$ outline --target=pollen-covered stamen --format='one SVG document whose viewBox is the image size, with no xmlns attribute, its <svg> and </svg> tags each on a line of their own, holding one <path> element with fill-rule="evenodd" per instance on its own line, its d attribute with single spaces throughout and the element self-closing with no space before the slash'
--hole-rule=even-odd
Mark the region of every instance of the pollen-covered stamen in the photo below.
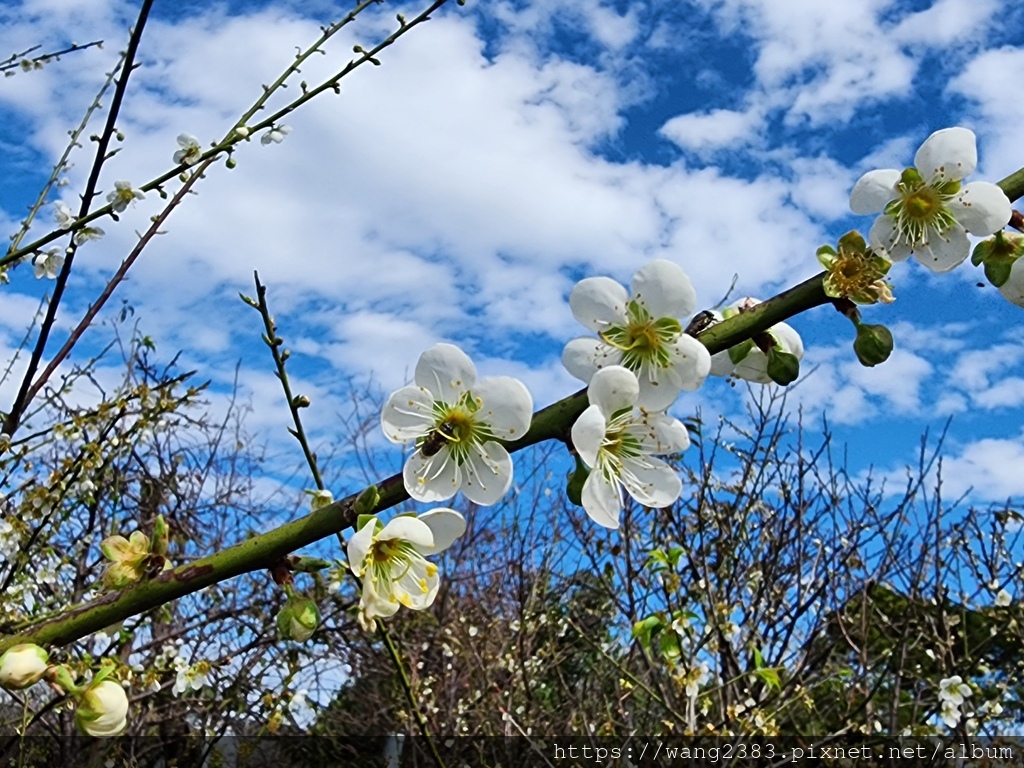
<svg viewBox="0 0 1024 768">
<path fill-rule="evenodd" d="M 612 326 L 599 333 L 599 337 L 609 345 L 622 351 L 622 365 L 635 372 L 645 366 L 661 368 L 669 367 L 672 363 L 669 345 L 677 339 L 683 330 L 681 324 L 675 318 L 664 318 L 654 319 L 644 307 L 635 300 L 630 302 L 627 311 L 627 324 L 623 326 Z"/>
<path fill-rule="evenodd" d="M 897 186 L 899 197 L 888 204 L 884 212 L 896 219 L 896 236 L 901 240 L 914 245 L 928 242 L 928 229 L 934 230 L 941 235 L 956 225 L 956 221 L 947 204 L 955 198 L 960 189 L 960 181 L 944 181 L 939 176 L 926 183 L 915 169 L 907 168 Z"/>
</svg>

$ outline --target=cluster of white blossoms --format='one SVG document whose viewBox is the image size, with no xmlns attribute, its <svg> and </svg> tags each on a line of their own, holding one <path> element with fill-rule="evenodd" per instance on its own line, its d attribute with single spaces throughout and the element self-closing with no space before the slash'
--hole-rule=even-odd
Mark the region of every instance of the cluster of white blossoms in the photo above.
<svg viewBox="0 0 1024 768">
<path fill-rule="evenodd" d="M 972 696 L 972 690 L 962 679 L 958 674 L 941 680 L 938 696 L 940 703 L 940 717 L 947 726 L 951 728 L 956 727 L 961 718 L 960 706 L 964 704 L 966 697 Z"/>
<path fill-rule="evenodd" d="M 659 258 L 635 273 L 629 291 L 608 277 L 586 278 L 573 287 L 569 301 L 575 318 L 598 336 L 573 339 L 564 347 L 562 362 L 570 373 L 587 383 L 589 405 L 570 429 L 573 448 L 588 470 L 578 501 L 593 520 L 606 528 L 618 528 L 624 490 L 645 507 L 662 508 L 676 502 L 683 482 L 662 456 L 680 453 L 691 445 L 686 426 L 666 413 L 682 391 L 696 391 L 711 372 L 767 383 L 771 349 L 800 359 L 804 349 L 798 334 L 785 324 L 773 326 L 759 343 L 712 358 L 705 345 L 684 330 L 683 320 L 696 310 L 696 296 L 689 278 L 677 264 Z M 442 342 L 423 352 L 417 364 L 413 383 L 392 393 L 380 414 L 382 427 L 388 441 L 413 448 L 401 473 L 407 493 L 418 502 L 440 502 L 462 493 L 469 501 L 484 506 L 496 504 L 511 488 L 514 464 L 504 442 L 523 438 L 531 424 L 533 401 L 525 385 L 511 377 L 478 378 L 472 361 L 460 348 Z M 444 507 L 417 517 L 401 516 L 384 525 L 374 517 L 362 516 L 348 545 L 348 567 L 363 581 L 359 621 L 371 629 L 374 619 L 393 615 L 401 605 L 420 611 L 431 605 L 439 587 L 437 568 L 424 558 L 448 547 L 465 529 L 465 520 L 455 511 Z M 711 319 L 719 320 L 752 308 L 756 300 L 745 299 Z"/>
<path fill-rule="evenodd" d="M 976 136 L 970 129 L 954 127 L 940 130 L 930 135 L 917 151 L 913 166 L 903 170 L 887 169 L 871 171 L 860 178 L 851 192 L 850 206 L 855 215 L 879 214 L 869 233 L 869 243 L 875 252 L 894 262 L 904 261 L 912 254 L 922 264 L 935 273 L 949 272 L 970 256 L 969 235 L 988 237 L 1002 230 L 1009 222 L 1012 212 L 1011 202 L 997 184 L 979 181 L 963 184 L 963 180 L 975 170 L 977 163 Z M 1020 274 L 1002 295 L 1024 307 L 1024 290 L 1018 298 L 1017 283 L 1024 287 L 1024 268 L 1010 270 L 1007 264 L 1007 271 Z M 1015 262 L 1021 256 L 1019 252 L 1012 257 Z"/>
</svg>

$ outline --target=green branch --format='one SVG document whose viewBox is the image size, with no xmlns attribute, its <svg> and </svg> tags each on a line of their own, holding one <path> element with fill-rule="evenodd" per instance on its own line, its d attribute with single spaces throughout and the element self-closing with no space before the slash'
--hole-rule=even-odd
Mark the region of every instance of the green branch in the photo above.
<svg viewBox="0 0 1024 768">
<path fill-rule="evenodd" d="M 65 645 L 130 617 L 236 576 L 271 567 L 288 554 L 353 526 L 357 516 L 354 509 L 357 493 L 289 523 L 184 566 L 165 572 L 155 579 L 104 596 L 66 614 L 13 636 L 0 639 L 0 653 L 17 643 L 32 642 L 45 647 Z M 832 301 L 824 292 L 821 273 L 746 311 L 704 330 L 696 336 L 713 354 L 724 350 L 802 312 Z M 536 412 L 526 436 L 505 445 L 513 452 L 545 440 L 561 439 L 588 403 L 585 389 Z M 397 474 L 378 484 L 380 499 L 372 513 L 380 512 L 408 500 L 401 474 Z M 1023 169 L 998 183 L 1010 199 L 1015 200 L 1024 194 L 1024 173 Z"/>
</svg>

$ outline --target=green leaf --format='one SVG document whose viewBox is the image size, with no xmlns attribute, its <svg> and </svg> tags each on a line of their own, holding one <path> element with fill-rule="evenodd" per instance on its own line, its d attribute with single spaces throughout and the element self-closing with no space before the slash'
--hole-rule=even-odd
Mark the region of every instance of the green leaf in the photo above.
<svg viewBox="0 0 1024 768">
<path fill-rule="evenodd" d="M 730 348 L 729 347 L 728 354 L 731 362 L 736 365 L 743 361 L 754 347 L 755 346 L 753 341 L 748 339 L 748 340 Z"/>
<path fill-rule="evenodd" d="M 571 503 L 577 506 L 582 506 L 581 496 L 584 485 L 590 473 L 582 459 L 578 455 L 575 457 L 576 465 L 574 470 L 567 474 L 566 496 Z"/>
<path fill-rule="evenodd" d="M 795 381 L 799 376 L 799 360 L 795 355 L 783 351 L 777 347 L 772 347 L 768 352 L 767 375 L 777 384 L 785 386 Z"/>
</svg>

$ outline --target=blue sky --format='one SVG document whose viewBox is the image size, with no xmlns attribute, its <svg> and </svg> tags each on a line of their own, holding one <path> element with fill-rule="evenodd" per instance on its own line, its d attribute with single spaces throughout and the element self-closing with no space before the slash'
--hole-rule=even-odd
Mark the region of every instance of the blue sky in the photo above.
<svg viewBox="0 0 1024 768">
<path fill-rule="evenodd" d="M 977 132 L 980 157 L 977 179 L 996 181 L 1024 165 L 1018 139 L 1024 104 L 1011 90 L 1024 76 L 1024 8 L 1011 0 L 939 0 L 935 2 L 744 0 L 648 3 L 569 0 L 470 2 L 463 9 L 452 4 L 382 54 L 382 67 L 360 69 L 345 79 L 341 96 L 323 96 L 286 118 L 294 130 L 280 145 L 240 147 L 237 169 L 215 168 L 143 256 L 121 293 L 166 357 L 183 349 L 182 363 L 225 393 L 241 360 L 241 385 L 254 406 L 248 427 L 265 439 L 286 445 L 286 417 L 257 315 L 236 299 L 258 269 L 292 354 L 293 387 L 314 401 L 305 418 L 316 439 L 330 443 L 335 414 L 348 411 L 346 381 L 373 378 L 387 392 L 407 382 L 420 351 L 441 340 L 459 344 L 484 374 L 523 378 L 540 408 L 580 388 L 558 361 L 565 342 L 586 332 L 573 321 L 566 299 L 575 279 L 604 274 L 624 282 L 652 257 L 674 259 L 692 276 L 702 308 L 717 303 L 736 275 L 736 293 L 764 298 L 819 271 L 813 252 L 855 226 L 866 232 L 872 220 L 848 213 L 848 190 L 867 169 L 908 166 L 918 145 L 936 129 L 962 124 Z M 915 463 L 921 433 L 953 419 L 946 447 L 945 494 L 984 503 L 1024 497 L 1024 313 L 1001 298 L 970 263 L 940 277 L 910 263 L 893 267 L 896 304 L 866 309 L 865 319 L 892 327 L 897 349 L 886 364 L 866 370 L 853 357 L 851 325 L 828 307 L 791 320 L 806 342 L 804 376 L 789 395 L 811 424 L 825 411 L 856 472 L 872 466 L 898 480 Z M 204 145 L 224 135 L 242 111 L 324 24 L 349 10 L 331 3 L 158 3 L 118 126 L 126 138 L 100 181 L 105 194 L 119 178 L 140 184 L 169 169 L 179 132 L 195 134 Z M 100 38 L 107 42 L 34 72 L 0 80 L 0 228 L 12 233 L 121 49 L 136 6 L 110 0 L 29 0 L 0 8 L 0 56 L 39 43 L 47 50 Z M 152 194 L 106 228 L 107 238 L 81 248 L 62 317 L 66 327 L 96 294 L 160 204 Z M 365 14 L 301 73 L 310 84 L 345 65 L 355 42 L 369 46 L 392 28 L 397 10 L 409 16 L 423 4 L 387 3 Z M 0 301 L 0 358 L 8 360 L 47 285 L 22 267 Z M 743 413 L 746 390 L 713 382 L 676 403 L 677 416 Z M 57 195 L 75 209 L 91 157 L 88 143 Z M 0 402 L 12 401 L 14 383 L 0 385 Z"/>
</svg>

